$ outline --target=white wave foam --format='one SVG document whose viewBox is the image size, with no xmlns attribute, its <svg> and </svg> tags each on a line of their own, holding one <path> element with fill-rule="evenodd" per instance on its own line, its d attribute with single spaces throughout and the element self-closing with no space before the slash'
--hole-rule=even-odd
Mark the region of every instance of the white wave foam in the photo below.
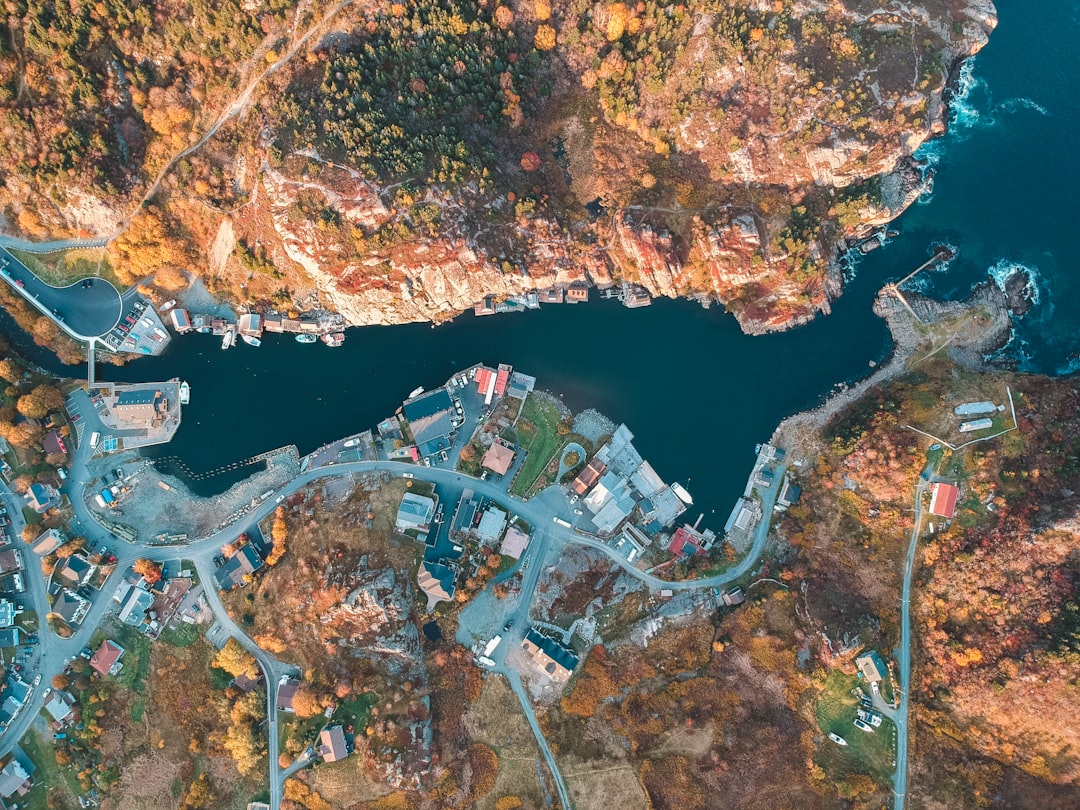
<svg viewBox="0 0 1080 810">
<path fill-rule="evenodd" d="M 1033 305 L 1041 303 L 1041 276 L 1037 268 L 1017 262 L 1003 259 L 988 269 L 988 274 L 1000 290 L 1004 292 L 1008 281 L 1015 275 L 1020 274 L 1026 278 L 1025 289 Z"/>
<path fill-rule="evenodd" d="M 972 98 L 975 90 L 979 89 L 988 91 L 988 86 L 984 79 L 974 76 L 975 58 L 968 58 L 962 65 L 957 75 L 954 92 L 949 101 L 950 113 L 950 125 L 960 130 L 970 130 L 980 122 L 982 115 Z"/>
<path fill-rule="evenodd" d="M 1055 376 L 1067 376 L 1075 374 L 1080 371 L 1080 354 L 1077 354 L 1068 359 L 1065 364 L 1058 367 L 1055 372 Z"/>
<path fill-rule="evenodd" d="M 1032 110 L 1045 117 L 1051 117 L 1051 113 L 1044 107 L 1031 99 L 1025 98 L 1009 99 L 995 106 L 992 112 L 998 112 L 1011 113 L 1023 110 Z"/>
</svg>

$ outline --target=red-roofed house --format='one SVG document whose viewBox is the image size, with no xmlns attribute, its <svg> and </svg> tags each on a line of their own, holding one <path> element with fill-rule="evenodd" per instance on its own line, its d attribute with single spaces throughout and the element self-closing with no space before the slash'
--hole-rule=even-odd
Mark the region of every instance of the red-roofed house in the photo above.
<svg viewBox="0 0 1080 810">
<path fill-rule="evenodd" d="M 515 455 L 515 451 L 510 447 L 497 439 L 486 452 L 482 459 L 481 465 L 498 475 L 504 475 L 512 466 Z"/>
<path fill-rule="evenodd" d="M 90 658 L 90 667 L 102 675 L 117 675 L 121 670 L 123 666 L 120 660 L 126 651 L 112 640 L 105 640 Z"/>
<path fill-rule="evenodd" d="M 504 395 L 512 370 L 511 366 L 504 364 L 500 364 L 496 378 L 495 389 L 495 394 L 500 397 Z"/>
<path fill-rule="evenodd" d="M 477 370 L 476 376 L 477 388 L 477 393 L 485 397 L 485 404 L 490 404 L 495 391 L 496 381 L 496 374 L 493 370 L 482 367 Z"/>
<path fill-rule="evenodd" d="M 704 549 L 698 545 L 697 541 L 691 529 L 685 526 L 679 528 L 673 535 L 668 547 L 669 551 L 676 555 L 682 555 L 691 556 L 705 553 Z"/>
<path fill-rule="evenodd" d="M 954 518 L 959 491 L 955 485 L 944 483 L 935 483 L 932 488 L 930 511 L 933 515 L 949 519 Z"/>
</svg>

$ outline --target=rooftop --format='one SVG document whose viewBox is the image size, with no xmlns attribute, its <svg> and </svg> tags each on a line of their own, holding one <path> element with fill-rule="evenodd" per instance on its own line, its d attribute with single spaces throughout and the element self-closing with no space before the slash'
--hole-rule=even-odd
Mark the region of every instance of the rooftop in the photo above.
<svg viewBox="0 0 1080 810">
<path fill-rule="evenodd" d="M 512 465 L 515 457 L 515 451 L 510 447 L 499 441 L 495 441 L 486 452 L 482 460 L 482 466 L 497 474 L 502 475 L 506 473 Z"/>
</svg>

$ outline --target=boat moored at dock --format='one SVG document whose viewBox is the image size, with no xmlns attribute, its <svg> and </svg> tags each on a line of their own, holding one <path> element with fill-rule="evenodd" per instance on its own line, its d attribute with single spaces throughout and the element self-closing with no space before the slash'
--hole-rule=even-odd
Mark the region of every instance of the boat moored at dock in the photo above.
<svg viewBox="0 0 1080 810">
<path fill-rule="evenodd" d="M 295 336 L 295 341 L 302 344 L 311 344 L 316 343 L 318 339 L 315 335 L 309 334 L 299 334 Z"/>
<path fill-rule="evenodd" d="M 190 400 L 190 387 L 188 381 L 184 381 L 180 384 L 179 391 L 179 400 L 180 404 L 185 405 L 189 404 Z"/>
<path fill-rule="evenodd" d="M 261 346 L 261 340 L 254 336 L 245 334 L 241 336 L 242 340 L 249 345 L 255 347 Z"/>
</svg>

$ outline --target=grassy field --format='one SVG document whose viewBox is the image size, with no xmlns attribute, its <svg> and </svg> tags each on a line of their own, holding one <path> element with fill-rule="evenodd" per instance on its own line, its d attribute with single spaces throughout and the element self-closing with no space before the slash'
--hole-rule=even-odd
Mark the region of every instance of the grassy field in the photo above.
<svg viewBox="0 0 1080 810">
<path fill-rule="evenodd" d="M 36 730 L 30 729 L 19 743 L 37 769 L 34 775 L 35 785 L 23 800 L 22 806 L 28 810 L 46 810 L 46 808 L 76 806 L 73 797 L 79 794 L 77 783 L 73 780 L 71 769 L 59 769 L 49 743 Z M 53 793 L 53 804 L 49 802 L 49 793 Z"/>
<path fill-rule="evenodd" d="M 896 731 L 893 723 L 886 718 L 872 734 L 853 727 L 859 702 L 851 692 L 860 683 L 856 675 L 848 676 L 838 670 L 832 670 L 828 676 L 816 706 L 816 717 L 822 732 L 838 734 L 849 743 L 844 748 L 829 741 L 814 757 L 834 782 L 854 774 L 866 774 L 882 785 L 891 780 L 894 768 Z"/>
<path fill-rule="evenodd" d="M 107 257 L 105 250 L 100 248 L 85 248 L 46 254 L 34 254 L 16 250 L 9 251 L 37 275 L 48 283 L 54 286 L 67 286 L 85 277 L 90 276 L 106 279 L 122 290 L 126 285 L 120 284 Z"/>
<path fill-rule="evenodd" d="M 478 810 L 492 810 L 499 797 L 515 795 L 525 800 L 527 805 L 540 806 L 544 803 L 537 775 L 536 763 L 539 753 L 527 722 L 506 682 L 497 678 L 486 678 L 479 699 L 471 708 L 466 718 L 466 725 L 473 740 L 490 745 L 499 757 L 499 768 L 495 786 L 490 794 L 477 803 Z"/>
<path fill-rule="evenodd" d="M 558 427 L 561 417 L 559 410 L 552 404 L 530 393 L 524 403 L 517 426 L 521 447 L 527 451 L 528 455 L 511 488 L 512 493 L 519 496 L 524 496 L 564 442 L 558 433 Z"/>
</svg>

